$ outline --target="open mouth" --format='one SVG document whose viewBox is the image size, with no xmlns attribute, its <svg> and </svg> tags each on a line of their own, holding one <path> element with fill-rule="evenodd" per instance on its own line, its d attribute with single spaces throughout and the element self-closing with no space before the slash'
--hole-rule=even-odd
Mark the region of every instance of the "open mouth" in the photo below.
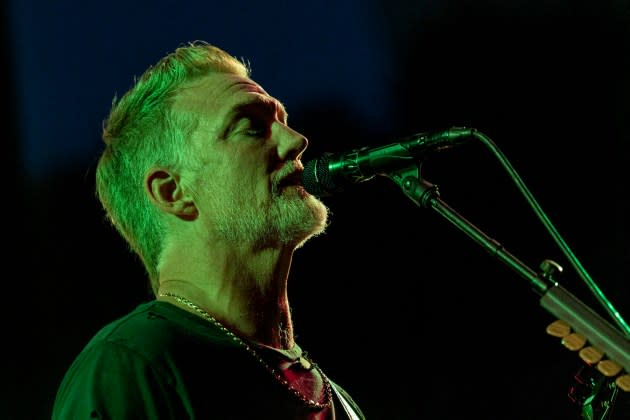
<svg viewBox="0 0 630 420">
<path fill-rule="evenodd" d="M 284 177 L 279 183 L 279 189 L 282 189 L 288 186 L 302 186 L 302 179 L 301 172 L 299 171 L 295 171 L 290 174 Z"/>
</svg>

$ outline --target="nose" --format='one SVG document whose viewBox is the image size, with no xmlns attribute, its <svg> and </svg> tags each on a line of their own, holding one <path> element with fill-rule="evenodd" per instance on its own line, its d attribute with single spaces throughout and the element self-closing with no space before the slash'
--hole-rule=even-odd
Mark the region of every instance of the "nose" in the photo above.
<svg viewBox="0 0 630 420">
<path fill-rule="evenodd" d="M 286 125 L 277 123 L 279 124 L 274 124 L 274 128 L 279 132 L 276 133 L 278 155 L 281 160 L 285 161 L 298 159 L 302 154 L 308 145 L 308 141 L 305 136 Z"/>
</svg>

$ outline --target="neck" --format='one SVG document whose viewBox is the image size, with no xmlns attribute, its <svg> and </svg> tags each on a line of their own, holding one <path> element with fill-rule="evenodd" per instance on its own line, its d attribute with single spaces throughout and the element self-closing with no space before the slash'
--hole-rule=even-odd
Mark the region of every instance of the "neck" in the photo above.
<svg viewBox="0 0 630 420">
<path fill-rule="evenodd" d="M 245 299 L 235 299 L 233 295 L 227 296 L 220 293 L 210 293 L 184 280 L 161 280 L 157 299 L 165 301 L 184 309 L 191 313 L 204 318 L 203 314 L 193 307 L 198 308 L 215 319 L 233 333 L 242 339 L 261 343 L 275 348 L 290 349 L 294 345 L 293 325 L 286 293 L 279 296 L 274 294 L 272 299 L 259 294 L 255 295 L 251 294 Z"/>
<path fill-rule="evenodd" d="M 293 344 L 293 329 L 286 285 L 292 258 L 292 248 L 256 250 L 247 247 L 239 248 L 218 245 L 211 249 L 204 247 L 192 247 L 181 244 L 174 244 L 165 248 L 162 258 L 159 276 L 160 282 L 158 294 L 171 293 L 193 302 L 241 338 L 256 341 L 276 348 L 290 348 Z M 157 297 L 183 307 L 171 298 Z"/>
</svg>

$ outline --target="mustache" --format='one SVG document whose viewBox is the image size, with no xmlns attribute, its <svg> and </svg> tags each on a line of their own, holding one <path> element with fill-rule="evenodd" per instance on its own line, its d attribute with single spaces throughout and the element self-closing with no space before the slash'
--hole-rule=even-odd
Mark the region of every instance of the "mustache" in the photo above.
<svg viewBox="0 0 630 420">
<path fill-rule="evenodd" d="M 272 190 L 274 194 L 280 192 L 284 187 L 289 186 L 302 186 L 302 175 L 304 168 L 300 161 L 294 161 L 289 163 L 288 163 L 279 170 L 276 176 L 272 185 Z"/>
</svg>

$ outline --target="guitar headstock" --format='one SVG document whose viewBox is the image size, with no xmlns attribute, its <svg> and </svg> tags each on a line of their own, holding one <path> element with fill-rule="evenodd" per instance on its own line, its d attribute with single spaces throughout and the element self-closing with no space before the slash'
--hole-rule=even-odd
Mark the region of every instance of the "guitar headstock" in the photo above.
<svg viewBox="0 0 630 420">
<path fill-rule="evenodd" d="M 625 405 L 630 401 L 630 373 L 624 371 L 623 367 L 615 361 L 608 358 L 605 352 L 597 347 L 590 344 L 586 337 L 574 331 L 568 323 L 562 320 L 556 320 L 547 326 L 546 331 L 548 335 L 559 338 L 562 345 L 569 350 L 577 353 L 583 364 L 573 377 L 575 381 L 568 393 L 568 397 L 575 403 L 581 405 L 583 418 L 589 420 L 600 419 L 598 420 L 609 419 L 619 398 L 626 400 Z"/>
</svg>

